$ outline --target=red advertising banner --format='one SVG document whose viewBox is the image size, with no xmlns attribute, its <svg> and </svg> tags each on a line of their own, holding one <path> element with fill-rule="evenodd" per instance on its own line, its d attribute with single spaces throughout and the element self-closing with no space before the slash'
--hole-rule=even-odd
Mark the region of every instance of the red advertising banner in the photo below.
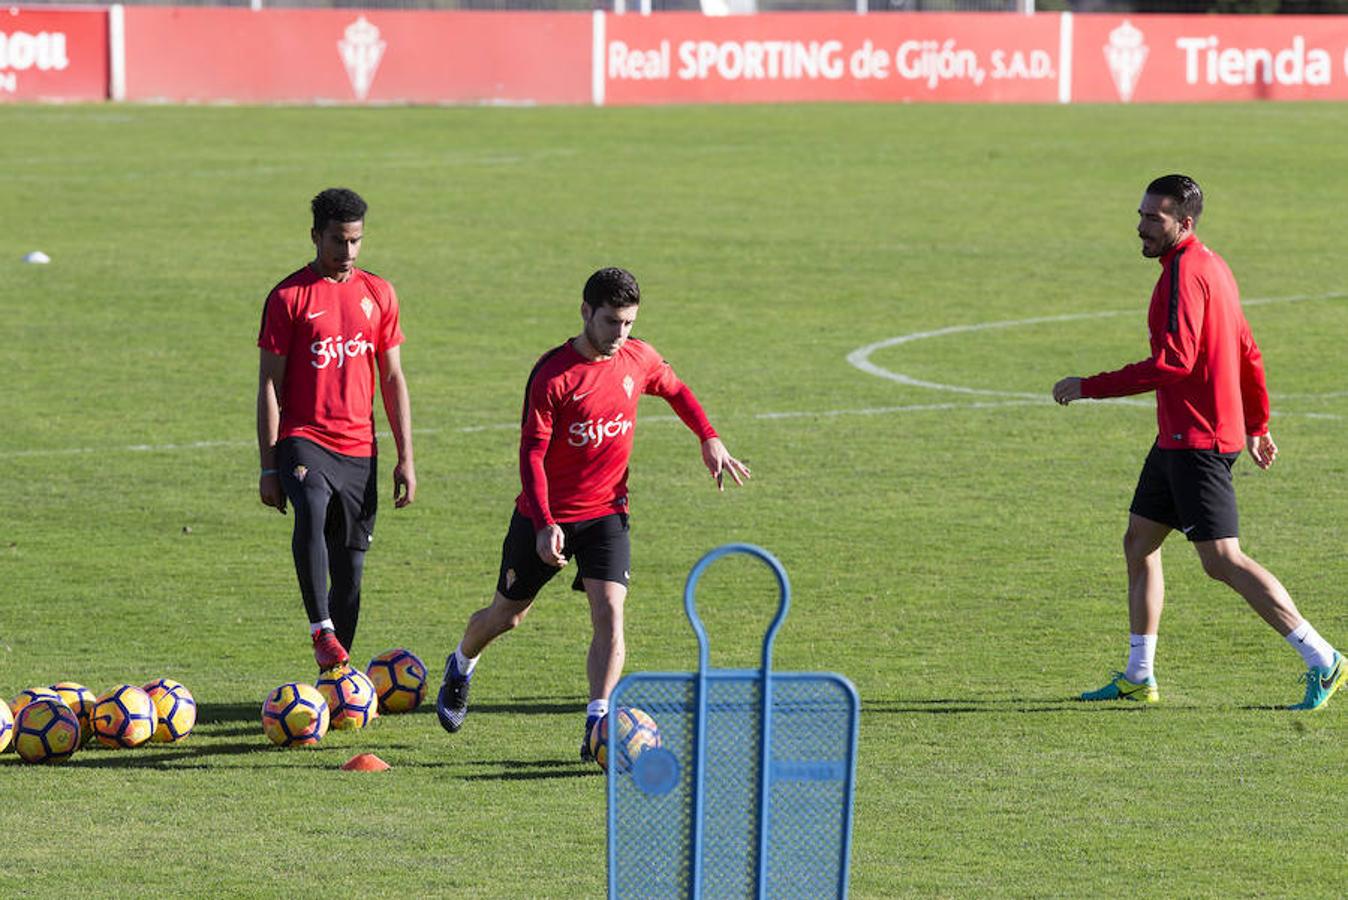
<svg viewBox="0 0 1348 900">
<path fill-rule="evenodd" d="M 712 18 L 694 13 L 608 15 L 594 13 L 418 11 L 117 6 L 105 8 L 0 7 L 0 100 L 91 100 L 104 99 L 243 102 L 617 104 L 870 101 L 875 102 L 1192 102 L 1248 100 L 1348 99 L 1348 16 L 1207 16 L 932 13 L 903 14 L 787 13 Z"/>
<path fill-rule="evenodd" d="M 1175 102 L 1255 100 L 1348 99 L 1348 17 L 1315 16 L 1140 16 L 1078 15 L 1065 22 L 1073 30 L 1073 70 L 1072 101 Z"/>
<path fill-rule="evenodd" d="M 128 6 L 126 10 L 126 100 L 274 102 L 360 102 L 574 104 L 591 102 L 592 17 L 587 13 L 516 13 L 287 9 L 191 8 Z"/>
<path fill-rule="evenodd" d="M 7 7 L 0 9 L 0 102 L 15 100 L 99 100 L 107 98 L 108 74 L 108 17 L 106 11 L 90 9 L 76 10 Z"/>
<path fill-rule="evenodd" d="M 836 101 L 998 101 L 1053 102 L 1059 98 L 1060 40 L 1058 15 L 902 14 L 779 13 L 714 19 L 694 13 L 673 13 L 648 16 L 611 16 L 606 18 L 603 46 L 603 102 L 613 104 L 727 102 Z"/>
</svg>

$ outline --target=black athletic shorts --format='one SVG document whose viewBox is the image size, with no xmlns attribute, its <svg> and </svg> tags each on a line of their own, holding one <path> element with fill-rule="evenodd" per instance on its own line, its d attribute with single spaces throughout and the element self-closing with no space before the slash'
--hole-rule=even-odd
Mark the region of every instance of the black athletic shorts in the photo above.
<svg viewBox="0 0 1348 900">
<path fill-rule="evenodd" d="M 368 550 L 372 539 L 377 508 L 377 461 L 375 457 L 355 457 L 337 453 L 306 439 L 291 437 L 277 442 L 276 462 L 283 489 L 297 512 L 306 497 L 325 504 L 324 532 L 341 537 L 344 546 L 353 550 Z"/>
<path fill-rule="evenodd" d="M 564 535 L 563 555 L 569 560 L 574 555 L 578 563 L 578 572 L 572 584 L 573 590 L 584 591 L 583 578 L 616 582 L 625 586 L 629 583 L 630 547 L 628 516 L 624 512 L 573 523 L 559 523 Z M 531 519 L 515 510 L 503 545 L 497 591 L 510 600 L 531 601 L 546 583 L 562 569 L 544 563 L 536 550 L 536 530 Z"/>
<path fill-rule="evenodd" d="M 1213 450 L 1162 449 L 1154 445 L 1144 463 L 1130 508 L 1130 512 L 1181 531 L 1192 543 L 1239 536 L 1239 520 L 1231 470 L 1240 453 L 1223 453 Z"/>
</svg>

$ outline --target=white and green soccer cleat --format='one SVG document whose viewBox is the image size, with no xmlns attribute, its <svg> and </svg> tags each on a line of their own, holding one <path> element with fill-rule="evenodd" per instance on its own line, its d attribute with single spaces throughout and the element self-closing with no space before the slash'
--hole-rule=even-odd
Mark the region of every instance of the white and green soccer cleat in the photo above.
<svg viewBox="0 0 1348 900">
<path fill-rule="evenodd" d="M 1334 694 L 1348 679 L 1348 666 L 1342 654 L 1336 651 L 1330 666 L 1325 667 L 1313 666 L 1301 677 L 1306 684 L 1306 691 L 1303 702 L 1287 707 L 1292 710 L 1316 710 L 1322 708 Z"/>
<path fill-rule="evenodd" d="M 1155 677 L 1149 676 L 1142 683 L 1134 683 L 1128 680 L 1122 672 L 1115 672 L 1112 681 L 1100 689 L 1081 693 L 1079 700 L 1086 701 L 1124 700 L 1133 702 L 1152 703 L 1159 703 L 1159 694 Z"/>
</svg>

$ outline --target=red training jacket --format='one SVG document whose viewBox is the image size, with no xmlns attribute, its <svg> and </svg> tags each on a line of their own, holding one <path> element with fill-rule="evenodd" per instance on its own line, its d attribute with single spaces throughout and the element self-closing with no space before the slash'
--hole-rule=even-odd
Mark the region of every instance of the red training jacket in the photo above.
<svg viewBox="0 0 1348 900">
<path fill-rule="evenodd" d="M 1166 449 L 1211 449 L 1235 453 L 1244 448 L 1246 436 L 1259 436 L 1268 432 L 1269 404 L 1262 358 L 1241 308 L 1237 283 L 1225 261 L 1190 234 L 1159 259 L 1163 271 L 1152 293 L 1148 316 L 1151 357 L 1116 370 L 1095 375 L 1081 381 L 1082 397 L 1100 399 L 1156 391 L 1159 447 Z"/>
</svg>

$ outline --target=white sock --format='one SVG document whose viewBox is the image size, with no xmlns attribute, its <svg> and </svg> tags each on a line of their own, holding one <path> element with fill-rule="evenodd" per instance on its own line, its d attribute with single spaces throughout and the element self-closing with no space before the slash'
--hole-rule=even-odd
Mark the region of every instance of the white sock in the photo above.
<svg viewBox="0 0 1348 900">
<path fill-rule="evenodd" d="M 587 718 L 592 717 L 601 717 L 607 714 L 609 707 L 608 699 L 597 699 L 589 702 L 586 709 Z"/>
<path fill-rule="evenodd" d="M 327 618 L 315 623 L 311 621 L 310 626 L 311 636 L 324 629 L 333 630 L 335 631 L 335 627 L 331 619 Z"/>
<path fill-rule="evenodd" d="M 1143 683 L 1153 675 L 1154 659 L 1157 639 L 1157 635 L 1134 634 L 1130 634 L 1130 648 L 1128 660 L 1124 675 L 1127 680 L 1134 683 Z"/>
<path fill-rule="evenodd" d="M 470 677 L 478 661 L 479 657 L 474 657 L 470 658 L 465 655 L 462 649 L 462 641 L 454 651 L 455 666 L 459 674 L 463 677 Z"/>
<path fill-rule="evenodd" d="M 1309 622 L 1303 619 L 1301 623 L 1284 638 L 1300 654 L 1308 667 L 1328 668 L 1332 664 L 1335 653 L 1334 648 L 1323 639 Z"/>
</svg>

